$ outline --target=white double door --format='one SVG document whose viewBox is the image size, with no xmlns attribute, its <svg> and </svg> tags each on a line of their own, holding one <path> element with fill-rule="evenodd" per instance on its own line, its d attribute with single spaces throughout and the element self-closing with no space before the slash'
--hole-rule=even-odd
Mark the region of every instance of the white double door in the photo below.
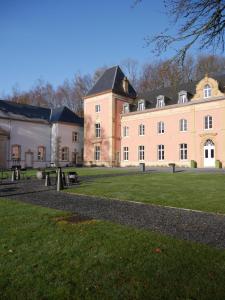
<svg viewBox="0 0 225 300">
<path fill-rule="evenodd" d="M 204 167 L 215 167 L 215 147 L 214 143 L 210 140 L 207 140 L 205 144 L 204 145 Z"/>
</svg>

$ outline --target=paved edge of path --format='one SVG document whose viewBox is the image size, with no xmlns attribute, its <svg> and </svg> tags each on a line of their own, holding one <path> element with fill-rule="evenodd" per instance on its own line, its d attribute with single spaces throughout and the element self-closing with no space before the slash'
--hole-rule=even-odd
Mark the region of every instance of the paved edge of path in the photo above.
<svg viewBox="0 0 225 300">
<path fill-rule="evenodd" d="M 96 219 L 108 221 L 137 228 L 146 229 L 154 231 L 180 239 L 198 242 L 225 249 L 225 215 L 172 207 L 148 204 L 126 200 L 118 200 L 100 197 L 81 195 L 63 192 L 57 192 L 51 187 L 43 187 L 43 182 L 37 181 L 33 181 L 31 185 L 21 182 L 8 185 L 1 185 L 0 196 L 10 199 L 19 200 L 24 202 L 51 208 L 67 211 L 84 215 Z"/>
</svg>

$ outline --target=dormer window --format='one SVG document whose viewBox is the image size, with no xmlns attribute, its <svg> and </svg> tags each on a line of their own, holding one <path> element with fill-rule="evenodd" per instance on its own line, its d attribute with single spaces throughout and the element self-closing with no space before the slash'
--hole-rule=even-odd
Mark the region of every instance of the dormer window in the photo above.
<svg viewBox="0 0 225 300">
<path fill-rule="evenodd" d="M 182 91 L 179 93 L 178 100 L 179 105 L 180 104 L 188 102 L 187 92 L 186 91 Z"/>
<path fill-rule="evenodd" d="M 157 97 L 157 103 L 156 107 L 159 108 L 166 106 L 165 105 L 165 97 L 162 95 L 161 95 Z"/>
<path fill-rule="evenodd" d="M 127 103 L 126 102 L 123 106 L 123 113 L 129 113 L 129 104 Z"/>
<path fill-rule="evenodd" d="M 144 100 L 140 100 L 138 103 L 138 111 L 143 111 L 145 108 L 145 101 Z"/>
<path fill-rule="evenodd" d="M 208 84 L 207 83 L 204 87 L 203 94 L 204 92 L 204 98 L 208 98 L 211 97 L 211 91 L 212 93 L 211 86 Z"/>
</svg>

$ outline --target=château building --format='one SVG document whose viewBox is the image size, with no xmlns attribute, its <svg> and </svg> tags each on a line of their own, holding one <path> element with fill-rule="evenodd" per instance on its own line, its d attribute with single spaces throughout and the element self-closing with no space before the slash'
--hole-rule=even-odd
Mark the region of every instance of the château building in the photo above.
<svg viewBox="0 0 225 300">
<path fill-rule="evenodd" d="M 225 166 L 225 75 L 207 75 L 198 82 L 192 82 L 175 87 L 146 92 L 144 95 L 138 95 L 118 65 L 107 70 L 84 98 L 84 165 L 127 166 L 136 166 L 143 162 L 149 166 L 167 166 L 170 162 L 180 166 L 190 167 L 197 164 L 197 167 L 213 167 L 220 165 Z"/>
</svg>

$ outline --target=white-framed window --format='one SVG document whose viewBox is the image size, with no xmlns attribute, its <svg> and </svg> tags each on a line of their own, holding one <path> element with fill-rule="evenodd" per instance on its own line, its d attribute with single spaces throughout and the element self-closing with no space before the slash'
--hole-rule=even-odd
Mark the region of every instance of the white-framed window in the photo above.
<svg viewBox="0 0 225 300">
<path fill-rule="evenodd" d="M 95 112 L 100 112 L 100 104 L 96 104 L 95 107 Z"/>
<path fill-rule="evenodd" d="M 145 108 L 145 101 L 144 100 L 140 100 L 138 103 L 138 111 L 143 111 Z"/>
<path fill-rule="evenodd" d="M 43 146 L 38 146 L 37 159 L 39 161 L 45 161 L 46 148 Z"/>
<path fill-rule="evenodd" d="M 140 124 L 138 128 L 138 132 L 140 136 L 144 136 L 145 134 L 145 125 L 141 124 Z"/>
<path fill-rule="evenodd" d="M 129 127 L 128 126 L 124 126 L 123 129 L 123 137 L 125 137 L 129 136 Z"/>
<path fill-rule="evenodd" d="M 204 87 L 203 94 L 204 92 L 204 98 L 208 98 L 211 97 L 212 90 L 210 85 L 208 84 L 207 83 Z"/>
<path fill-rule="evenodd" d="M 158 145 L 158 160 L 164 160 L 165 153 L 165 149 L 164 145 Z"/>
<path fill-rule="evenodd" d="M 212 129 L 212 116 L 208 115 L 204 117 L 204 129 Z"/>
<path fill-rule="evenodd" d="M 143 145 L 139 145 L 141 146 L 138 146 L 138 159 L 140 160 L 144 160 L 145 158 L 145 147 Z"/>
<path fill-rule="evenodd" d="M 78 132 L 72 132 L 72 142 L 74 143 L 78 141 Z"/>
<path fill-rule="evenodd" d="M 101 136 L 101 128 L 100 123 L 96 123 L 95 126 L 95 134 L 96 138 L 100 138 Z"/>
<path fill-rule="evenodd" d="M 186 143 L 182 143 L 181 145 L 180 143 L 180 160 L 187 160 L 188 156 L 187 144 Z"/>
<path fill-rule="evenodd" d="M 123 147 L 123 159 L 124 161 L 128 161 L 129 159 L 129 148 L 127 147 Z"/>
<path fill-rule="evenodd" d="M 165 127 L 164 122 L 160 121 L 159 123 L 158 121 L 158 133 L 161 134 L 165 133 Z"/>
<path fill-rule="evenodd" d="M 12 145 L 11 150 L 11 154 L 12 160 L 16 160 L 17 161 L 21 160 L 21 146 L 19 145 Z"/>
<path fill-rule="evenodd" d="M 69 161 L 69 148 L 67 147 L 62 147 L 61 154 L 61 160 L 64 161 Z"/>
<path fill-rule="evenodd" d="M 181 119 L 179 122 L 180 131 L 185 132 L 183 131 L 187 131 L 187 120 L 185 119 Z"/>
<path fill-rule="evenodd" d="M 94 153 L 94 160 L 99 161 L 100 159 L 100 146 L 96 145 L 98 146 L 95 146 Z"/>
<path fill-rule="evenodd" d="M 123 106 L 123 113 L 129 113 L 129 104 L 127 103 L 126 102 Z"/>
<path fill-rule="evenodd" d="M 165 105 L 165 99 L 163 95 L 161 95 L 157 97 L 157 103 L 156 107 L 159 108 L 166 106 Z"/>
<path fill-rule="evenodd" d="M 185 91 L 181 91 L 180 93 L 179 91 L 178 99 L 178 103 L 181 104 L 188 102 L 187 92 Z"/>
</svg>

